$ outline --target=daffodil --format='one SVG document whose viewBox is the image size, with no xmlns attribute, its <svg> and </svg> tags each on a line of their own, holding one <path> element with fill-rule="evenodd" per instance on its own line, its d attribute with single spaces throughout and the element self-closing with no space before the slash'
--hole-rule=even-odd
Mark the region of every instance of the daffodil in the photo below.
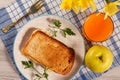
<svg viewBox="0 0 120 80">
<path fill-rule="evenodd" d="M 80 0 L 73 0 L 72 7 L 73 11 L 76 13 L 78 13 L 80 9 L 80 7 L 78 1 Z"/>
<path fill-rule="evenodd" d="M 96 5 L 94 1 L 95 0 L 65 0 L 61 3 L 61 7 L 60 5 L 61 9 L 70 10 L 71 10 L 71 9 L 75 11 L 75 13 L 78 13 L 80 10 L 82 12 L 86 10 L 89 6 L 95 11 L 96 9 Z"/>
<path fill-rule="evenodd" d="M 75 13 L 79 13 L 79 11 L 83 12 L 84 11 L 89 7 L 91 7 L 94 12 L 96 9 L 96 4 L 94 0 L 63 0 L 60 6 L 62 10 L 63 9 L 68 10 L 73 10 Z M 105 0 L 107 4 L 105 6 L 102 10 L 99 11 L 101 12 L 105 12 L 106 16 L 105 17 L 106 19 L 107 15 L 111 16 L 117 13 L 119 10 L 117 6 L 120 5 L 120 0 L 118 0 L 114 2 L 110 2 L 110 0 Z"/>
<path fill-rule="evenodd" d="M 103 9 L 104 12 L 105 10 L 106 14 L 109 14 L 107 15 L 111 16 L 118 12 L 119 10 L 117 6 L 118 5 L 120 5 L 120 2 L 118 1 L 114 2 L 111 2 L 106 5 Z"/>
<path fill-rule="evenodd" d="M 96 9 L 96 2 L 95 4 L 94 0 L 79 0 L 78 3 L 79 1 L 79 5 L 81 8 L 82 13 L 84 11 L 90 6 L 93 10 L 94 12 Z"/>
<path fill-rule="evenodd" d="M 60 5 L 61 9 L 69 10 L 73 9 L 77 14 L 79 11 L 79 9 L 78 0 L 65 0 L 61 3 L 61 7 Z"/>
<path fill-rule="evenodd" d="M 72 7 L 73 0 L 65 0 L 61 3 L 61 7 L 60 5 L 61 9 L 69 10 L 73 8 Z"/>
<path fill-rule="evenodd" d="M 107 5 L 106 3 L 105 7 L 99 12 L 105 12 L 106 16 L 105 14 L 105 20 L 109 14 L 110 17 L 111 16 L 112 16 L 118 12 L 119 10 L 117 6 L 120 5 L 120 1 L 111 2 L 108 0 L 106 0 Z"/>
</svg>

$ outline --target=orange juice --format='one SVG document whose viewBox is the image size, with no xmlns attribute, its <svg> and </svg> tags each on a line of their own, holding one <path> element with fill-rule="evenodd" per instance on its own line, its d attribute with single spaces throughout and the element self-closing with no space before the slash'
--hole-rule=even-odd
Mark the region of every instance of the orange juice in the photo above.
<svg viewBox="0 0 120 80">
<path fill-rule="evenodd" d="M 105 19 L 104 20 L 105 14 L 104 13 L 100 13 L 96 12 L 96 13 L 91 14 L 86 20 L 83 26 L 82 30 L 83 34 L 88 40 L 97 42 L 102 41 L 104 41 L 108 39 L 111 35 L 114 29 L 114 25 L 111 18 L 109 16 Z"/>
</svg>

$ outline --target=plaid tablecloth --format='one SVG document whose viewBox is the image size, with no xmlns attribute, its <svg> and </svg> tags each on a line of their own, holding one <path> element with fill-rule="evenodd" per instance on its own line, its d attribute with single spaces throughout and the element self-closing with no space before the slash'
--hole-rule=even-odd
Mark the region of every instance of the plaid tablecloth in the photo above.
<svg viewBox="0 0 120 80">
<path fill-rule="evenodd" d="M 46 0 L 45 6 L 40 10 L 37 13 L 29 15 L 29 16 L 25 18 L 17 24 L 16 24 L 14 28 L 12 28 L 9 32 L 5 34 L 0 30 L 0 37 L 2 40 L 8 52 L 8 53 L 13 61 L 14 64 L 13 55 L 13 45 L 15 38 L 16 35 L 24 24 L 28 21 L 36 16 L 38 16 L 42 14 L 53 14 L 64 17 L 68 19 L 73 22 L 74 25 L 79 28 L 79 31 L 81 31 L 82 26 L 87 16 L 89 16 L 92 12 L 91 8 L 89 8 L 84 12 L 77 14 L 76 14 L 72 11 L 70 11 L 60 10 L 60 4 L 62 0 Z M 4 8 L 0 9 L 0 29 L 4 27 L 5 26 L 9 25 L 10 23 L 15 21 L 21 17 L 27 12 L 30 7 L 35 1 L 36 0 L 16 0 L 15 2 L 11 4 Z M 107 40 L 103 42 L 97 42 L 99 43 L 93 42 L 92 42 L 85 40 L 85 44 L 87 49 L 94 44 L 98 44 L 106 46 L 113 52 L 114 57 L 114 61 L 111 67 L 108 71 L 115 67 L 120 65 L 120 12 L 117 13 L 117 14 L 112 17 L 112 19 L 114 23 L 114 31 L 112 36 Z M 100 76 L 105 73 L 95 73 L 90 70 L 83 64 L 78 72 L 71 80 L 90 80 L 95 79 L 95 78 Z M 98 11 L 102 9 L 105 4 L 104 0 L 96 0 L 97 6 Z M 20 73 L 19 71 L 20 76 L 22 80 L 26 80 Z"/>
</svg>

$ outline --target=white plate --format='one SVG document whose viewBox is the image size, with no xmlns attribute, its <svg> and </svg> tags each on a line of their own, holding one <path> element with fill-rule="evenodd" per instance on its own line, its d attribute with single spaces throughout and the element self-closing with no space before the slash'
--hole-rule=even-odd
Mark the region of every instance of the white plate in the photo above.
<svg viewBox="0 0 120 80">
<path fill-rule="evenodd" d="M 48 30 L 48 25 L 50 24 L 47 20 L 47 18 L 50 18 L 59 20 L 62 24 L 61 28 L 66 28 L 66 27 L 71 29 L 76 35 L 72 36 L 67 36 L 66 38 L 64 37 L 59 33 L 57 35 L 56 39 L 62 42 L 66 45 L 74 49 L 75 51 L 76 56 L 74 64 L 71 71 L 66 75 L 62 75 L 55 73 L 51 71 L 48 71 L 49 76 L 49 80 L 67 80 L 74 76 L 78 71 L 80 69 L 80 65 L 81 66 L 84 59 L 85 51 L 85 47 L 83 38 L 78 30 L 72 23 L 65 19 L 57 16 L 51 15 L 44 15 L 39 17 L 38 17 L 30 21 L 26 24 L 25 24 L 16 37 L 14 44 L 14 58 L 16 66 L 20 72 L 26 79 L 31 80 L 32 80 L 31 75 L 32 77 L 32 70 L 28 69 L 24 69 L 23 64 L 22 66 L 21 61 L 28 60 L 25 56 L 23 56 L 20 50 L 22 48 L 26 41 L 29 37 L 31 33 L 35 28 L 39 28 L 39 29 L 48 33 L 49 33 Z M 44 69 L 40 66 L 35 67 L 42 72 L 43 70 Z"/>
</svg>

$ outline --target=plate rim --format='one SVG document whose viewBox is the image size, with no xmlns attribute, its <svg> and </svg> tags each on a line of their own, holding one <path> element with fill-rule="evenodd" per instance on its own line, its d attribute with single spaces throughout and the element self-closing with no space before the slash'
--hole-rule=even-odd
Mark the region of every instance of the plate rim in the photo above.
<svg viewBox="0 0 120 80">
<path fill-rule="evenodd" d="M 82 38 L 82 41 L 84 45 L 84 57 L 80 67 L 78 69 L 74 75 L 69 78 L 71 79 L 78 73 L 81 68 L 82 64 L 83 66 L 85 55 L 86 49 L 85 45 L 85 41 L 84 37 L 83 37 L 81 32 L 79 30 L 77 26 L 76 28 L 75 24 L 72 24 L 74 23 L 70 20 L 64 17 L 58 15 L 52 14 L 42 14 L 37 16 L 36 16 L 31 19 L 28 21 L 23 25 L 22 25 L 20 29 L 15 37 L 13 45 L 13 52 L 12 50 L 13 54 L 13 60 L 16 70 L 17 68 L 18 74 L 21 76 L 19 77 L 23 77 L 25 80 L 28 80 L 22 73 L 17 66 L 15 59 L 14 53 L 15 55 L 14 50 L 14 49 L 16 38 L 20 33 L 20 32 L 24 27 L 24 26 L 33 20 L 35 20 L 37 18 L 47 16 L 52 16 L 61 18 L 67 21 L 69 21 L 67 22 L 75 26 L 76 30 L 77 29 L 80 34 Z"/>
</svg>

